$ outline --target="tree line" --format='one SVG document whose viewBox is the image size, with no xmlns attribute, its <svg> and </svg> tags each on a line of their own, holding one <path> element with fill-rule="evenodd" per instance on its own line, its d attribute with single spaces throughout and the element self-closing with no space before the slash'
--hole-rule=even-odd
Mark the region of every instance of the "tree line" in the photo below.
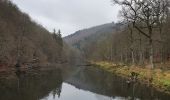
<svg viewBox="0 0 170 100">
<path fill-rule="evenodd" d="M 117 0 L 113 0 L 114 3 L 119 5 L 123 8 L 122 9 L 120 12 L 120 16 L 122 17 L 123 23 L 126 23 L 127 28 L 129 35 L 129 41 L 130 41 L 129 45 L 130 49 L 128 53 L 131 55 L 127 58 L 129 58 L 130 56 L 132 64 L 134 64 L 136 59 L 135 55 L 138 55 L 139 63 L 144 63 L 144 60 L 149 59 L 151 66 L 151 68 L 154 68 L 154 63 L 157 60 L 162 63 L 164 61 L 169 59 L 169 53 L 167 49 L 168 45 L 167 46 L 169 34 L 168 33 L 168 27 L 164 25 L 170 24 L 169 23 L 169 0 L 125 0 L 121 1 Z M 139 53 L 135 54 L 135 47 L 138 47 L 133 45 L 135 45 L 137 41 L 140 42 L 136 45 L 139 45 L 137 52 Z M 145 44 L 143 47 L 142 44 Z M 139 36 L 134 36 L 137 35 Z"/>
</svg>

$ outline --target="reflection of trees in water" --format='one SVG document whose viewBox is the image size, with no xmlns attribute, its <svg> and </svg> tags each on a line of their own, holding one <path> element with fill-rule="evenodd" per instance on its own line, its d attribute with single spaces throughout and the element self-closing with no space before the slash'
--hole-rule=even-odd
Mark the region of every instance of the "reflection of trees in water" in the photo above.
<svg viewBox="0 0 170 100">
<path fill-rule="evenodd" d="M 153 100 L 157 97 L 162 99 L 163 100 L 169 100 L 169 96 L 155 92 L 155 91 L 143 85 L 139 85 L 137 84 L 128 86 L 125 81 L 125 80 L 121 78 L 107 73 L 107 72 L 90 67 L 86 67 L 82 68 L 79 68 L 79 70 L 75 70 L 74 68 L 73 73 L 75 74 L 68 74 L 73 76 L 69 78 L 66 82 L 71 84 L 82 89 L 90 91 L 98 94 L 105 95 L 111 97 L 110 100 L 114 100 L 118 97 L 125 97 L 122 99 L 131 100 L 136 100 L 136 98 L 139 98 L 143 100 Z M 17 81 L 16 79 L 10 80 L 0 80 L 0 100 L 38 100 L 47 96 L 47 95 L 52 93 L 55 100 L 56 96 L 60 97 L 60 96 L 62 89 L 63 75 L 66 73 L 62 73 L 63 69 L 62 71 L 58 69 L 58 70 L 43 72 L 37 75 L 30 74 L 24 73 L 26 74 L 21 74 L 19 78 L 18 76 L 19 82 L 19 89 L 18 87 Z M 98 96 L 99 100 L 103 100 L 106 98 L 104 97 L 99 97 Z M 19 90 L 19 92 L 15 92 L 18 91 Z"/>
<path fill-rule="evenodd" d="M 32 74 L 34 73 L 27 74 L 29 73 L 23 74 L 25 75 L 20 74 L 18 78 L 18 81 L 17 79 L 9 80 L 0 80 L 0 100 L 37 100 L 42 98 L 49 94 L 52 90 L 56 89 L 56 93 L 59 97 L 60 96 L 63 79 L 62 80 L 61 70 L 58 69 L 58 70 L 43 72 L 39 73 L 35 75 Z"/>
<path fill-rule="evenodd" d="M 119 97 L 124 97 L 124 99 L 131 100 L 137 100 L 137 98 L 141 98 L 143 100 L 151 100 L 155 99 L 160 98 L 164 100 L 169 100 L 168 98 L 169 96 L 165 94 L 157 92 L 158 91 L 152 91 L 154 90 L 144 85 L 136 83 L 137 84 L 131 84 L 129 87 L 128 84 L 127 85 L 126 80 L 117 76 L 109 74 L 108 72 L 103 71 L 96 68 L 91 67 L 87 67 L 80 70 L 78 71 L 81 71 L 76 73 L 73 77 L 66 81 L 68 83 L 73 85 L 78 88 L 86 90 L 99 94 L 108 96 L 113 98 L 118 96 Z"/>
<path fill-rule="evenodd" d="M 60 85 L 55 89 L 52 91 L 53 97 L 54 100 L 56 96 L 57 93 L 59 99 L 60 97 L 60 96 L 62 88 L 62 84 L 58 84 Z"/>
</svg>

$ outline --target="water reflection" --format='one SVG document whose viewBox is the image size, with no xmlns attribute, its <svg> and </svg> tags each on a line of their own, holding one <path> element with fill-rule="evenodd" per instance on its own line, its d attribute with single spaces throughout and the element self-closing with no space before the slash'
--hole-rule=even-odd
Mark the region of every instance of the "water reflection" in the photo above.
<svg viewBox="0 0 170 100">
<path fill-rule="evenodd" d="M 69 83 L 63 83 L 63 86 L 62 93 L 60 97 L 61 98 L 52 98 L 53 96 L 52 92 L 46 97 L 40 100 L 110 100 L 109 97 L 105 96 L 104 96 L 97 94 L 87 91 L 81 90 L 82 89 L 77 89 L 77 88 L 73 86 L 68 84 Z"/>
<path fill-rule="evenodd" d="M 102 95 L 109 97 L 111 97 L 114 100 L 169 100 L 170 96 L 156 91 L 152 88 L 150 88 L 144 85 L 137 83 L 131 84 L 129 87 L 128 84 L 127 85 L 126 80 L 117 76 L 113 75 L 110 74 L 104 71 L 97 68 L 91 66 L 89 67 L 85 66 L 87 67 L 80 67 L 76 69 L 74 69 L 72 76 L 73 77 L 70 77 L 66 80 L 64 81 L 74 86 L 79 89 L 83 89 L 83 90 Z M 110 98 L 108 99 L 105 100 L 111 100 Z M 94 100 L 99 100 L 97 99 L 91 99 Z"/>
<path fill-rule="evenodd" d="M 25 74 L 24 76 L 18 77 L 8 80 L 4 79 L 0 80 L 0 100 L 38 100 L 49 94 L 51 91 L 55 89 L 56 91 L 55 93 L 59 96 L 61 92 L 62 81 L 61 70 L 58 69 L 58 70 L 48 72 L 42 72 L 38 74 L 35 75 L 35 72 L 34 74 L 30 73 Z"/>
<path fill-rule="evenodd" d="M 58 69 L 50 71 L 38 72 L 23 73 L 19 75 L 15 78 L 9 79 L 1 79 L 0 82 L 0 100 L 169 100 L 170 96 L 162 93 L 160 93 L 151 88 L 148 88 L 147 86 L 139 84 L 132 84 L 130 85 L 126 84 L 125 79 L 110 74 L 104 71 L 91 66 L 86 67 L 84 66 L 78 67 L 65 67 Z"/>
</svg>

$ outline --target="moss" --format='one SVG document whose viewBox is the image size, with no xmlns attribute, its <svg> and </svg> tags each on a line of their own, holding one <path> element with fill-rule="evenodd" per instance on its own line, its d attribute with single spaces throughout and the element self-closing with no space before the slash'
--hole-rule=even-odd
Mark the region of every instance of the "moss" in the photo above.
<svg viewBox="0 0 170 100">
<path fill-rule="evenodd" d="M 161 79 L 160 82 L 163 86 L 168 87 L 170 86 L 170 80 L 165 79 Z"/>
</svg>

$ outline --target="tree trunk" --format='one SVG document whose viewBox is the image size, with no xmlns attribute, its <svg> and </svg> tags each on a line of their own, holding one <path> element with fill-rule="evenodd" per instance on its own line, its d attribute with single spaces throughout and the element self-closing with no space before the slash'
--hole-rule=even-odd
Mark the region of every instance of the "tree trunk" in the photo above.
<svg viewBox="0 0 170 100">
<path fill-rule="evenodd" d="M 134 51 L 132 49 L 131 53 L 132 59 L 132 65 L 136 64 L 135 63 L 134 55 Z"/>
<path fill-rule="evenodd" d="M 153 69 L 154 68 L 154 64 L 153 53 L 153 41 L 150 37 L 149 43 L 150 47 L 150 60 L 151 68 Z"/>
<path fill-rule="evenodd" d="M 163 52 L 164 50 L 163 49 L 163 45 L 161 45 L 161 50 L 160 54 L 161 64 L 165 63 L 164 62 L 164 59 L 163 54 L 164 56 Z"/>
<path fill-rule="evenodd" d="M 128 62 L 128 53 L 126 51 L 125 60 L 126 65 Z"/>
<path fill-rule="evenodd" d="M 139 64 L 142 65 L 143 65 L 144 61 L 143 54 L 142 46 L 142 42 L 141 33 L 139 32 L 140 39 L 139 40 L 140 44 L 139 45 L 139 50 L 140 48 L 139 53 L 140 59 L 139 60 Z"/>
<path fill-rule="evenodd" d="M 160 54 L 160 58 L 161 62 L 160 60 L 161 64 L 163 64 L 163 48 L 164 50 L 163 46 L 164 42 L 163 41 L 163 37 L 162 26 L 162 22 L 163 21 L 159 22 L 159 31 L 160 37 L 161 41 L 160 39 L 161 46 L 160 49 L 161 47 Z"/>
<path fill-rule="evenodd" d="M 134 45 L 133 47 L 134 43 L 133 33 L 133 29 L 129 26 L 128 25 L 130 32 L 130 37 L 131 47 L 130 45 L 131 55 L 132 65 L 136 64 L 135 63 L 134 52 Z"/>
<path fill-rule="evenodd" d="M 113 47 L 111 43 L 111 52 L 110 51 L 111 55 L 110 57 L 112 57 L 110 59 L 112 63 L 113 60 L 113 48 L 112 47 Z"/>
<path fill-rule="evenodd" d="M 121 63 L 123 63 L 123 54 L 121 52 Z"/>
<path fill-rule="evenodd" d="M 150 60 L 151 68 L 153 69 L 154 68 L 154 64 L 153 53 L 153 45 L 152 32 L 152 27 L 150 25 L 148 31 L 149 29 L 149 39 L 150 53 Z"/>
</svg>

